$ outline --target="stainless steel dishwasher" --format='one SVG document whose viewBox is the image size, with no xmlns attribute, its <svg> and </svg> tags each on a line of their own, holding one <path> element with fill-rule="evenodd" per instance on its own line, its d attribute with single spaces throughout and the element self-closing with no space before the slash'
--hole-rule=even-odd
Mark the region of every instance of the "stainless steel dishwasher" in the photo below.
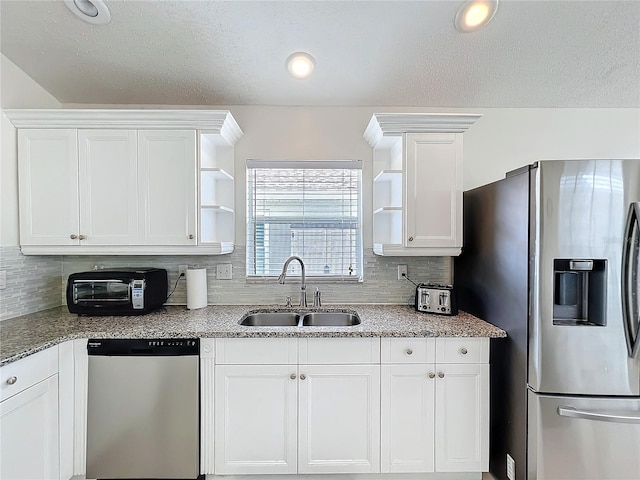
<svg viewBox="0 0 640 480">
<path fill-rule="evenodd" d="M 89 368 L 87 415 L 87 479 L 195 479 L 199 477 L 199 339 L 89 339 L 88 344 Z"/>
</svg>

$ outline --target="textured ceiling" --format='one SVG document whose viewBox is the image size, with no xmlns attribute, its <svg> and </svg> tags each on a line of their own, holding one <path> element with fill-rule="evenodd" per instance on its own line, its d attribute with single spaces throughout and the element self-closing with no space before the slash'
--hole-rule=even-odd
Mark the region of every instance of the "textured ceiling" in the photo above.
<svg viewBox="0 0 640 480">
<path fill-rule="evenodd" d="M 156 1 L 104 0 L 111 12 L 111 23 L 105 26 L 93 26 L 75 17 L 61 1 L 2 0 L 0 4 L 0 51 L 63 103 L 213 105 L 305 105 L 479 107 L 640 107 L 640 1 L 586 1 L 500 0 L 500 8 L 491 23 L 482 31 L 460 34 L 452 27 L 455 13 L 464 0 L 388 1 Z M 311 79 L 297 81 L 287 75 L 284 62 L 289 54 L 302 49 L 314 55 L 317 66 Z"/>
</svg>

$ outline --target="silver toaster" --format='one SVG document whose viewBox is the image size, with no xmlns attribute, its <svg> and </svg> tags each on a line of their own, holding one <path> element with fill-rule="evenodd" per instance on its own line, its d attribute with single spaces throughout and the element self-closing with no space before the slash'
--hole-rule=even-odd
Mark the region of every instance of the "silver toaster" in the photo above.
<svg viewBox="0 0 640 480">
<path fill-rule="evenodd" d="M 434 313 L 446 315 L 457 315 L 457 306 L 453 286 L 449 285 L 419 284 L 416 289 L 415 307 L 417 311 L 428 313 Z"/>
</svg>

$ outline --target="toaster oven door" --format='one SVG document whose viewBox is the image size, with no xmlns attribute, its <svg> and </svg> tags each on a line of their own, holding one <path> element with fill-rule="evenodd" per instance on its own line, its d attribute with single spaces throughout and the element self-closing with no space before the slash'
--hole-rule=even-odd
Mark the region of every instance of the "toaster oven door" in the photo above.
<svg viewBox="0 0 640 480">
<path fill-rule="evenodd" d="M 92 280 L 74 280 L 72 287 L 72 297 L 74 305 L 87 306 L 102 306 L 109 305 L 114 306 L 131 304 L 131 290 L 130 283 L 123 280 L 113 279 L 96 279 Z"/>
</svg>

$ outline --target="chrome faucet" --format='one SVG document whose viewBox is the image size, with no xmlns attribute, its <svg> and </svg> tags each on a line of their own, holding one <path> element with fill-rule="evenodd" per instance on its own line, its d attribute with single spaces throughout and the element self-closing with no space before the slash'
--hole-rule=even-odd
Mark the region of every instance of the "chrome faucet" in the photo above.
<svg viewBox="0 0 640 480">
<path fill-rule="evenodd" d="M 306 292 L 306 287 L 305 266 L 302 259 L 297 256 L 291 256 L 284 263 L 282 272 L 278 279 L 279 284 L 284 284 L 288 267 L 291 261 L 296 260 L 300 262 L 301 268 L 301 283 L 300 300 L 299 307 L 307 307 Z"/>
</svg>

